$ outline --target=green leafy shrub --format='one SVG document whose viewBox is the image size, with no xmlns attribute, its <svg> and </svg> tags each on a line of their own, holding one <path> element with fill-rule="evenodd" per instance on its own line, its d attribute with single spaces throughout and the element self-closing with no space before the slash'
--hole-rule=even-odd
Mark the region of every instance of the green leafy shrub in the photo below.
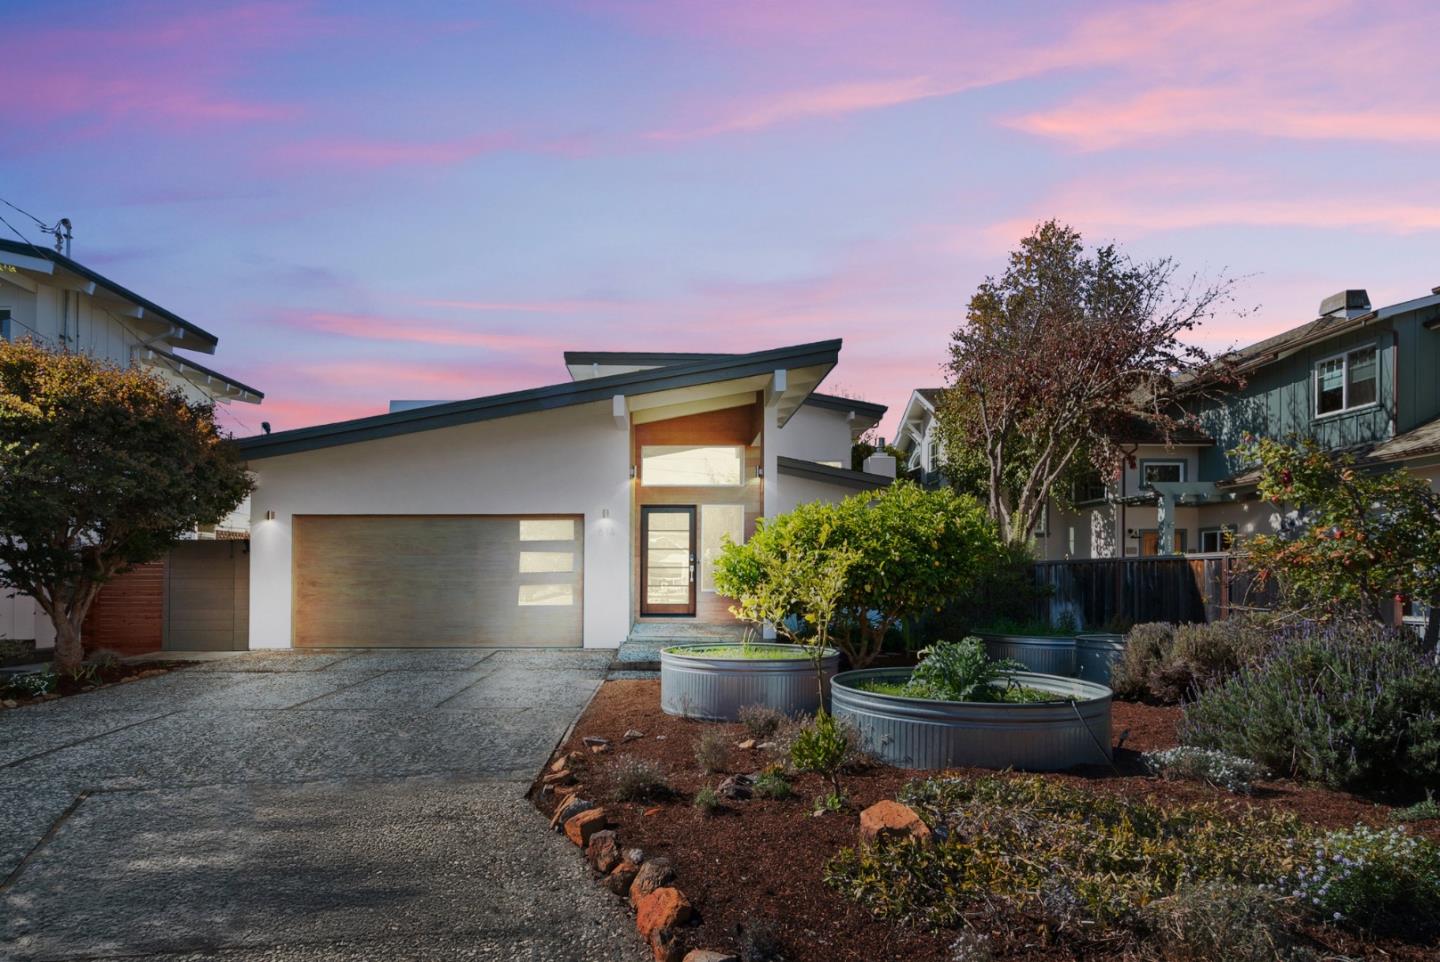
<svg viewBox="0 0 1440 962">
<path fill-rule="evenodd" d="M 1142 762 L 1150 773 L 1166 779 L 1202 781 L 1235 793 L 1247 795 L 1253 793 L 1253 783 L 1266 777 L 1268 773 L 1265 767 L 1248 759 L 1217 750 L 1198 748 L 1191 746 L 1181 746 L 1171 749 L 1145 753 L 1141 756 Z"/>
<path fill-rule="evenodd" d="M 723 732 L 715 730 L 704 730 L 695 743 L 695 758 L 700 769 L 707 774 L 728 771 L 730 748 L 729 740 Z"/>
<path fill-rule="evenodd" d="M 1283 876 L 1294 855 L 1294 840 L 1306 834 L 1294 815 L 1222 810 L 1204 805 L 1165 806 L 1098 794 L 1039 777 L 988 776 L 972 779 L 931 779 L 909 783 L 899 795 L 935 831 L 936 845 L 886 844 L 842 850 L 827 866 L 824 879 L 878 916 L 914 924 L 947 927 L 974 913 L 1042 919 L 1056 932 L 1091 926 L 1135 926 L 1137 909 L 1193 884 L 1216 880 L 1256 886 Z"/>
<path fill-rule="evenodd" d="M 1377 829 L 1359 826 L 1352 830 L 1331 832 L 1303 847 L 1294 872 L 1282 875 L 1273 888 L 1296 899 L 1314 913 L 1335 921 L 1347 920 L 1368 929 L 1434 932 L 1440 923 L 1440 847 L 1397 828 Z"/>
<path fill-rule="evenodd" d="M 1411 805 L 1393 810 L 1390 815 L 1392 821 L 1400 823 L 1440 819 L 1440 801 L 1436 800 L 1433 791 L 1427 791 L 1425 798 Z"/>
<path fill-rule="evenodd" d="M 47 671 L 12 675 L 5 679 L 5 692 L 12 697 L 21 698 L 36 698 L 55 691 L 58 683 L 58 676 L 52 672 Z"/>
<path fill-rule="evenodd" d="M 1413 636 L 1364 621 L 1344 621 L 1325 625 L 1306 624 L 1291 630 L 1274 644 L 1269 655 L 1219 685 L 1205 690 L 1185 710 L 1181 727 L 1182 744 L 1221 750 L 1251 759 L 1276 772 L 1348 790 L 1393 793 L 1440 788 L 1440 669 L 1433 655 L 1421 654 Z"/>
<path fill-rule="evenodd" d="M 743 705 L 738 712 L 738 720 L 745 729 L 749 736 L 758 740 L 769 739 L 776 734 L 787 720 L 784 714 L 768 706 L 761 704 Z"/>
<path fill-rule="evenodd" d="M 1315 954 L 1298 945 L 1287 922 L 1293 923 L 1296 912 L 1293 903 L 1275 893 L 1255 887 L 1224 882 L 1211 882 L 1182 888 L 1174 894 L 1151 903 L 1142 910 L 1140 920 L 1150 957 L 1167 962 L 1308 962 Z"/>
<path fill-rule="evenodd" d="M 618 801 L 635 802 L 658 800 L 668 797 L 672 791 L 661 769 L 655 763 L 642 759 L 628 758 L 622 760 L 612 768 L 610 775 L 612 796 Z"/>
<path fill-rule="evenodd" d="M 1242 617 L 1218 622 L 1172 625 L 1161 623 L 1138 624 L 1128 635 L 1124 654 L 1112 673 L 1112 688 L 1120 697 L 1166 704 L 1177 704 L 1199 691 L 1223 681 L 1242 668 L 1262 658 L 1271 643 L 1271 632 L 1260 622 Z"/>
<path fill-rule="evenodd" d="M 706 815 L 714 815 L 723 808 L 723 803 L 717 792 L 708 785 L 699 789 L 695 794 L 693 801 L 693 805 L 697 810 Z"/>
<path fill-rule="evenodd" d="M 790 578 L 787 567 L 776 560 L 821 558 L 844 553 L 843 589 L 836 597 L 834 642 L 856 668 L 867 666 L 900 624 L 938 610 L 948 602 L 969 592 L 1008 558 L 994 526 L 977 500 L 946 489 L 928 491 L 902 480 L 884 490 L 855 495 L 839 503 L 811 502 L 762 523 L 744 544 L 727 543 L 715 565 L 716 588 L 722 594 L 737 600 L 740 609 L 763 609 L 769 618 L 775 600 L 799 596 L 783 583 Z M 794 617 L 814 616 L 797 601 L 787 604 Z"/>
<path fill-rule="evenodd" d="M 913 697 L 966 702 L 987 702 L 1000 700 L 1002 689 L 995 684 L 1006 680 L 1013 672 L 1026 670 L 1023 664 L 1009 659 L 990 659 L 982 641 L 972 637 L 957 643 L 941 642 L 922 650 L 920 659 L 905 687 L 905 693 Z"/>
<path fill-rule="evenodd" d="M 753 789 L 754 796 L 778 800 L 790 798 L 793 794 L 793 789 L 789 782 L 779 771 L 764 771 L 757 776 Z"/>
<path fill-rule="evenodd" d="M 832 715 L 822 710 L 810 721 L 801 725 L 795 733 L 789 747 L 791 762 L 798 771 L 820 774 L 828 779 L 835 794 L 841 794 L 840 773 L 850 759 L 856 740 L 852 731 Z"/>
</svg>

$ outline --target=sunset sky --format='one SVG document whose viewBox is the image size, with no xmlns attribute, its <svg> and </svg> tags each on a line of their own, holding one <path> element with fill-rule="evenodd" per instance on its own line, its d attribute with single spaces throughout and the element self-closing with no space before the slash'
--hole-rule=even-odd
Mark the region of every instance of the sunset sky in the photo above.
<svg viewBox="0 0 1440 962">
<path fill-rule="evenodd" d="M 843 336 L 842 362 L 824 388 L 892 405 L 888 434 L 911 387 L 938 384 L 948 339 L 976 285 L 1037 220 L 1054 216 L 1143 258 L 1173 254 L 1186 272 L 1237 277 L 1242 318 L 1220 317 L 1198 339 L 1210 348 L 1248 342 L 1312 318 L 1323 295 L 1364 286 L 1376 305 L 1423 295 L 1440 282 L 1440 4 L 1218 0 L 1143 3 L 726 2 L 178 2 L 0 2 L 0 196 L 46 219 L 73 218 L 75 258 L 220 335 L 214 366 L 267 392 L 263 407 L 233 406 L 225 421 L 239 435 L 379 412 L 390 398 L 462 398 L 562 381 L 564 349 L 742 351 Z M 33 239 L 44 240 L 6 207 L 0 213 Z"/>
</svg>

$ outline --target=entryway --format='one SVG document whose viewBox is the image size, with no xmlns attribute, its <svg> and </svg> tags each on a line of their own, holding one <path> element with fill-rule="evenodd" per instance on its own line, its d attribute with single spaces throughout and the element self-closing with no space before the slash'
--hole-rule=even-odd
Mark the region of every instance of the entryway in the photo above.
<svg viewBox="0 0 1440 962">
<path fill-rule="evenodd" d="M 696 507 L 692 505 L 647 505 L 641 507 L 641 577 L 642 593 L 640 610 L 641 616 L 694 616 L 696 612 Z"/>
</svg>

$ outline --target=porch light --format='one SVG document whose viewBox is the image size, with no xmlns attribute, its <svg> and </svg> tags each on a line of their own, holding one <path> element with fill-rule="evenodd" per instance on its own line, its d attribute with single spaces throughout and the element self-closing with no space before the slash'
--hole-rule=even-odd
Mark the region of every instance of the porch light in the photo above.
<svg viewBox="0 0 1440 962">
<path fill-rule="evenodd" d="M 265 520 L 275 520 L 276 516 L 276 512 L 273 510 L 266 510 L 264 517 L 265 517 Z"/>
<path fill-rule="evenodd" d="M 636 472 L 636 467 L 633 463 L 629 468 L 629 478 L 633 480 L 636 478 L 637 470 Z"/>
<path fill-rule="evenodd" d="M 764 475 L 763 472 L 763 466 L 757 466 L 756 471 L 756 477 L 763 479 Z"/>
</svg>

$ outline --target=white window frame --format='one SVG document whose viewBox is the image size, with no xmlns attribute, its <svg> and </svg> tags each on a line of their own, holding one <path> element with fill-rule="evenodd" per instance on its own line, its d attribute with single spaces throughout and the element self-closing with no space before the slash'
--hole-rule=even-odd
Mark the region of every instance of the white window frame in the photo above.
<svg viewBox="0 0 1440 962">
<path fill-rule="evenodd" d="M 1138 468 L 1138 481 L 1140 489 L 1144 491 L 1153 490 L 1151 483 L 1147 481 L 1145 474 L 1147 468 L 1151 466 L 1162 466 L 1175 465 L 1180 468 L 1179 483 L 1185 483 L 1188 476 L 1188 462 L 1184 459 L 1160 459 L 1141 459 Z"/>
<path fill-rule="evenodd" d="M 1222 553 L 1229 550 L 1228 546 L 1219 547 L 1213 552 L 1207 551 L 1204 543 L 1207 535 L 1228 535 L 1230 546 L 1234 544 L 1237 534 L 1236 526 L 1232 524 L 1224 524 L 1200 528 L 1198 532 L 1198 545 L 1199 553 Z"/>
<path fill-rule="evenodd" d="M 1322 420 L 1378 406 L 1380 402 L 1380 351 L 1378 345 L 1373 345 L 1350 348 L 1345 351 L 1318 359 L 1312 364 L 1312 420 Z M 1349 402 L 1349 359 L 1353 354 L 1368 352 L 1374 354 L 1376 394 L 1375 400 L 1352 406 Z M 1337 360 L 1341 361 L 1342 406 L 1337 410 L 1321 413 L 1319 408 L 1320 400 L 1320 386 L 1319 367 Z"/>
</svg>

